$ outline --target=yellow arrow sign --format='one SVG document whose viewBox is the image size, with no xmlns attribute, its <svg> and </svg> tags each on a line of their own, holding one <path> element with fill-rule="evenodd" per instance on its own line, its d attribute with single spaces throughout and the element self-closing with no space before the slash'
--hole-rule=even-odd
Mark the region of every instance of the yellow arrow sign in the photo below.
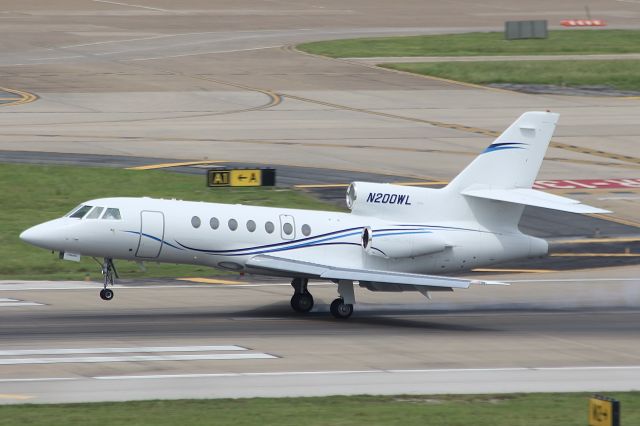
<svg viewBox="0 0 640 426">
<path fill-rule="evenodd" d="M 230 170 L 230 186 L 262 186 L 262 171 L 259 169 L 239 169 L 237 170 Z"/>
<path fill-rule="evenodd" d="M 600 396 L 595 396 L 589 399 L 589 414 L 588 418 L 589 422 L 589 426 L 620 426 L 619 411 L 619 402 L 614 400 L 605 398 Z"/>
</svg>

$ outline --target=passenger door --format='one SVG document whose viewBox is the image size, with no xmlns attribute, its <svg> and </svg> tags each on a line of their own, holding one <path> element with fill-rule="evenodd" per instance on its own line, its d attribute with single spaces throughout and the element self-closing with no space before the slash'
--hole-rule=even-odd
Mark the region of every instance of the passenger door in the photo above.
<svg viewBox="0 0 640 426">
<path fill-rule="evenodd" d="M 282 214 L 280 217 L 280 225 L 281 235 L 282 239 L 287 240 L 291 240 L 295 239 L 295 222 L 293 216 L 289 215 Z"/>
<path fill-rule="evenodd" d="M 141 224 L 139 244 L 136 252 L 136 256 L 142 258 L 157 258 L 159 255 L 162 248 L 164 236 L 164 216 L 162 212 L 154 211 L 141 211 Z"/>
</svg>

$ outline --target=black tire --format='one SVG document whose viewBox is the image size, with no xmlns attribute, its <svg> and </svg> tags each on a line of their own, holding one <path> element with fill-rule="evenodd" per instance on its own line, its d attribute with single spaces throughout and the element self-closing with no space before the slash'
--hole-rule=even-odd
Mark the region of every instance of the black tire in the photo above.
<svg viewBox="0 0 640 426">
<path fill-rule="evenodd" d="M 292 296 L 291 301 L 291 305 L 294 311 L 301 313 L 305 313 L 310 312 L 314 305 L 314 300 L 312 296 L 309 292 L 305 292 L 307 293 L 299 294 L 297 293 Z"/>
<path fill-rule="evenodd" d="M 353 311 L 353 304 L 345 304 L 343 299 L 339 298 L 334 300 L 331 304 L 330 309 L 331 313 L 335 318 L 340 319 L 347 319 L 352 315 Z"/>
<path fill-rule="evenodd" d="M 114 292 L 110 289 L 103 289 L 101 292 L 101 298 L 104 300 L 108 301 L 112 300 L 114 296 Z"/>
</svg>

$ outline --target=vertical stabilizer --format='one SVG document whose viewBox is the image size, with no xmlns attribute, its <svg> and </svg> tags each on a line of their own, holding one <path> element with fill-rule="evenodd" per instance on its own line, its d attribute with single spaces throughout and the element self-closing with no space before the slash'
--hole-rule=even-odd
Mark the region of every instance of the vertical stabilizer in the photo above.
<svg viewBox="0 0 640 426">
<path fill-rule="evenodd" d="M 546 112 L 525 112 L 450 183 L 447 188 L 460 192 L 472 187 L 503 189 L 520 188 L 531 188 L 536 178 L 560 114 Z"/>
</svg>

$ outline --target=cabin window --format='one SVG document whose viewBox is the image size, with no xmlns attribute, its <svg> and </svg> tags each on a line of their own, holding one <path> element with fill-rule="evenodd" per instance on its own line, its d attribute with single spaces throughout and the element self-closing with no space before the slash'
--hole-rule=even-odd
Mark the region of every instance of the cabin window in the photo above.
<svg viewBox="0 0 640 426">
<path fill-rule="evenodd" d="M 305 236 L 309 236 L 311 233 L 311 229 L 309 225 L 307 224 L 303 224 L 301 230 L 303 235 Z"/>
<path fill-rule="evenodd" d="M 215 230 L 219 228 L 219 222 L 218 218 L 214 217 L 210 219 L 210 227 Z"/>
<path fill-rule="evenodd" d="M 238 228 L 238 224 L 237 220 L 233 219 L 229 219 L 228 224 L 229 229 L 233 231 L 234 231 Z"/>
<path fill-rule="evenodd" d="M 96 207 L 85 217 L 88 219 L 98 219 L 101 215 L 104 209 L 104 207 Z"/>
<path fill-rule="evenodd" d="M 293 232 L 293 225 L 290 223 L 284 223 L 283 228 L 282 226 L 283 232 L 287 235 L 291 235 Z"/>
<path fill-rule="evenodd" d="M 248 220 L 246 224 L 247 230 L 250 232 L 254 232 L 256 229 L 256 223 L 252 220 Z"/>
<path fill-rule="evenodd" d="M 194 228 L 199 228 L 201 224 L 201 219 L 197 216 L 193 216 L 191 219 L 191 223 Z"/>
<path fill-rule="evenodd" d="M 104 220 L 121 220 L 121 216 L 120 211 L 118 208 L 107 208 L 102 218 Z"/>
<path fill-rule="evenodd" d="M 86 215 L 92 208 L 93 206 L 84 205 L 75 212 L 68 217 L 72 218 L 76 218 L 80 219 Z"/>
<path fill-rule="evenodd" d="M 273 222 L 269 221 L 265 223 L 265 228 L 266 232 L 270 234 L 274 232 L 275 228 L 275 226 Z"/>
</svg>

